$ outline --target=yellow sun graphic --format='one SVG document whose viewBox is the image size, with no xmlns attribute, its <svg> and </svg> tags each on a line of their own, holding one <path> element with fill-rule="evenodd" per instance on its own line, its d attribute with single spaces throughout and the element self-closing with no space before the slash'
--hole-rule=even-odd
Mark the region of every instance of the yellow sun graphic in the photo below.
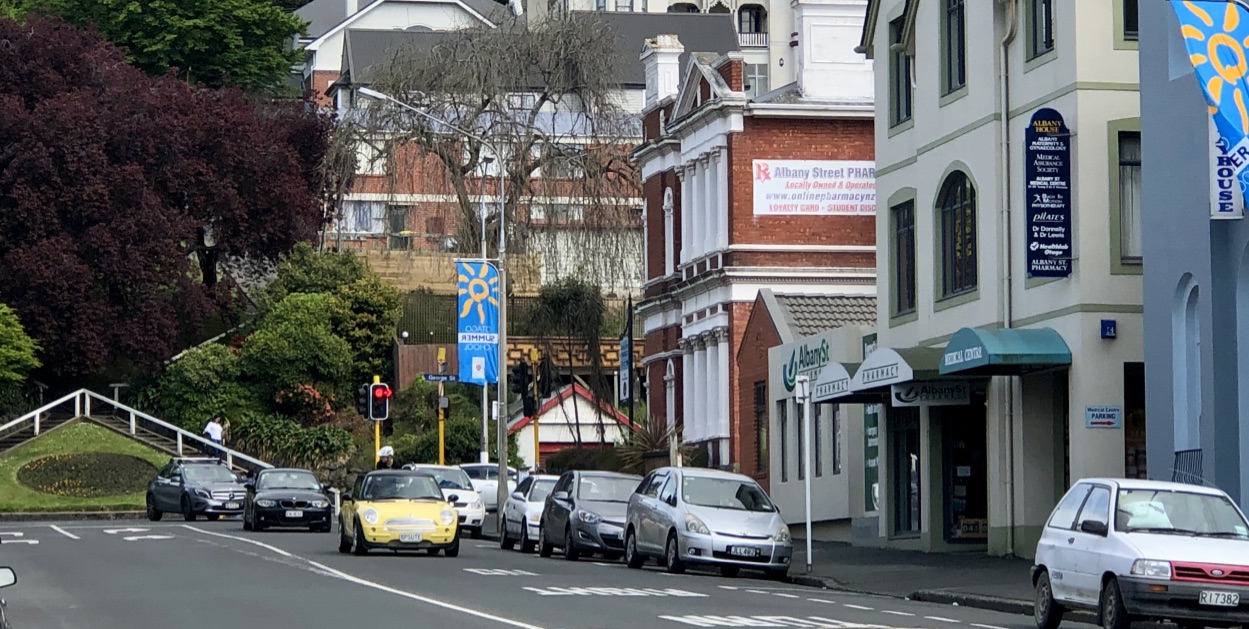
<svg viewBox="0 0 1249 629">
<path fill-rule="evenodd" d="M 1188 14 L 1179 11 L 1182 23 L 1181 32 L 1186 41 L 1192 64 L 1202 81 L 1211 114 L 1221 113 L 1226 122 L 1233 125 L 1239 124 L 1239 131 L 1242 135 L 1249 130 L 1249 111 L 1246 107 L 1245 78 L 1249 71 L 1245 47 L 1249 45 L 1249 25 L 1242 24 L 1241 9 L 1236 2 L 1219 3 L 1225 7 L 1220 21 L 1200 4 L 1209 7 L 1211 3 L 1202 3 L 1186 0 L 1182 3 Z"/>
<path fill-rule="evenodd" d="M 492 294 L 498 287 L 498 275 L 491 273 L 492 269 L 489 264 L 482 262 L 475 272 L 472 263 L 463 265 L 464 272 L 457 277 L 461 287 L 458 292 L 460 296 L 465 296 L 459 318 L 463 319 L 467 317 L 475 306 L 479 324 L 486 325 L 485 303 L 489 303 L 497 308 L 499 304 Z"/>
</svg>

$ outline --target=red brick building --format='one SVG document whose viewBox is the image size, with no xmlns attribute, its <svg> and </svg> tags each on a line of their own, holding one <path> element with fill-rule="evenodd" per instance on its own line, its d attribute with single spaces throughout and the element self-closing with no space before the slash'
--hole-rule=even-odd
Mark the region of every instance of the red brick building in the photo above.
<svg viewBox="0 0 1249 629">
<path fill-rule="evenodd" d="M 796 47 L 799 81 L 753 98 L 747 98 L 741 55 L 692 52 L 683 64 L 684 48 L 676 36 L 662 35 L 647 41 L 641 56 L 646 67 L 646 95 L 642 144 L 633 152 L 643 176 L 646 263 L 643 301 L 639 304 L 646 338 L 645 365 L 651 419 L 679 427 L 682 441 L 705 449 L 713 466 L 754 470 L 755 454 L 744 447 L 743 432 L 753 427 L 751 391 L 741 391 L 739 354 L 759 289 L 814 295 L 875 295 L 874 130 L 871 65 L 862 60 L 810 54 L 814 43 L 833 51 L 842 37 L 857 37 L 855 28 L 828 14 L 821 0 L 801 0 L 794 9 L 798 22 Z"/>
</svg>

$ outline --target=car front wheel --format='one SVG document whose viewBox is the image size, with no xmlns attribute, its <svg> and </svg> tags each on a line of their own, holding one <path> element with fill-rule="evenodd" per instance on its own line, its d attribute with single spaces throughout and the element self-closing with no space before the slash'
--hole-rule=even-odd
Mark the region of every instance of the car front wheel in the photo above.
<svg viewBox="0 0 1249 629">
<path fill-rule="evenodd" d="M 1061 623 L 1065 611 L 1053 598 L 1051 583 L 1048 571 L 1040 573 L 1035 586 L 1034 607 L 1034 618 L 1038 629 L 1057 629 Z"/>
<path fill-rule="evenodd" d="M 626 542 L 625 559 L 627 566 L 631 569 L 638 569 L 642 568 L 645 562 L 645 558 L 638 552 L 637 547 L 636 536 L 631 528 L 626 535 Z"/>
<path fill-rule="evenodd" d="M 1121 591 L 1116 579 L 1112 577 L 1103 587 L 1101 598 L 1101 624 L 1104 629 L 1130 629 L 1132 621 L 1126 610 Z"/>
<path fill-rule="evenodd" d="M 553 550 L 546 539 L 545 528 L 540 528 L 537 543 L 537 550 L 540 557 L 544 558 L 548 558 L 552 556 L 552 552 Z"/>
</svg>

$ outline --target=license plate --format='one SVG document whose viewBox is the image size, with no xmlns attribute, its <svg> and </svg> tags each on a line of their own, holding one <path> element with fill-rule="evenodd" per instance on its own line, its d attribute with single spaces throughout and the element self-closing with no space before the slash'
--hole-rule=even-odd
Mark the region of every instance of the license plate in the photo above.
<svg viewBox="0 0 1249 629">
<path fill-rule="evenodd" d="M 419 543 L 421 540 L 421 534 L 417 533 L 400 533 L 400 541 L 404 543 Z"/>
<path fill-rule="evenodd" d="M 303 511 L 299 510 L 289 510 L 285 512 L 285 517 L 290 518 L 303 518 Z"/>
<path fill-rule="evenodd" d="M 240 507 L 239 503 L 237 502 L 228 502 L 230 503 L 226 503 L 225 508 L 228 509 L 239 509 Z"/>
<path fill-rule="evenodd" d="M 1229 607 L 1238 607 L 1240 602 L 1239 593 L 1211 591 L 1201 591 L 1198 602 L 1202 605 Z"/>
<path fill-rule="evenodd" d="M 757 557 L 761 554 L 758 548 L 750 547 L 732 547 L 729 549 L 732 556 L 747 557 Z"/>
</svg>

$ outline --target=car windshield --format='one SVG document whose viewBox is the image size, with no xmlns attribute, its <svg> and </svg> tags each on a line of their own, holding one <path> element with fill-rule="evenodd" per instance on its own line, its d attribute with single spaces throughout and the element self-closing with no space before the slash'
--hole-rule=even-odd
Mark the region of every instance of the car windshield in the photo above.
<svg viewBox="0 0 1249 629">
<path fill-rule="evenodd" d="M 237 477 L 226 466 L 209 464 L 210 465 L 187 465 L 183 467 L 183 473 L 186 481 L 195 482 L 237 482 Z"/>
<path fill-rule="evenodd" d="M 630 478 L 623 478 L 599 476 L 583 476 L 580 481 L 577 498 L 583 500 L 626 503 L 638 485 L 638 480 Z"/>
<path fill-rule="evenodd" d="M 276 490 L 281 489 L 318 491 L 322 488 L 316 477 L 311 472 L 269 472 L 261 475 L 257 484 L 257 490 Z"/>
<path fill-rule="evenodd" d="M 468 476 L 462 469 L 456 468 L 438 468 L 417 466 L 415 469 L 423 472 L 432 475 L 440 488 L 445 489 L 472 490 L 471 482 Z"/>
<path fill-rule="evenodd" d="M 555 484 L 555 479 L 549 480 L 539 480 L 534 482 L 529 498 L 529 502 L 540 502 L 545 501 L 546 497 L 550 494 Z"/>
<path fill-rule="evenodd" d="M 370 477 L 367 481 L 362 493 L 362 499 L 370 501 L 395 500 L 443 500 L 442 494 L 433 478 L 425 475 L 403 475 L 387 474 Z"/>
<path fill-rule="evenodd" d="M 754 482 L 731 479 L 695 477 L 685 476 L 682 485 L 682 497 L 686 503 L 697 506 L 758 512 L 772 512 L 776 510 L 764 491 Z"/>
<path fill-rule="evenodd" d="M 1249 525 L 1230 500 L 1226 496 L 1191 492 L 1148 489 L 1120 489 L 1115 522 L 1115 531 L 1126 532 L 1191 535 L 1205 537 L 1220 537 L 1249 540 Z"/>
</svg>

